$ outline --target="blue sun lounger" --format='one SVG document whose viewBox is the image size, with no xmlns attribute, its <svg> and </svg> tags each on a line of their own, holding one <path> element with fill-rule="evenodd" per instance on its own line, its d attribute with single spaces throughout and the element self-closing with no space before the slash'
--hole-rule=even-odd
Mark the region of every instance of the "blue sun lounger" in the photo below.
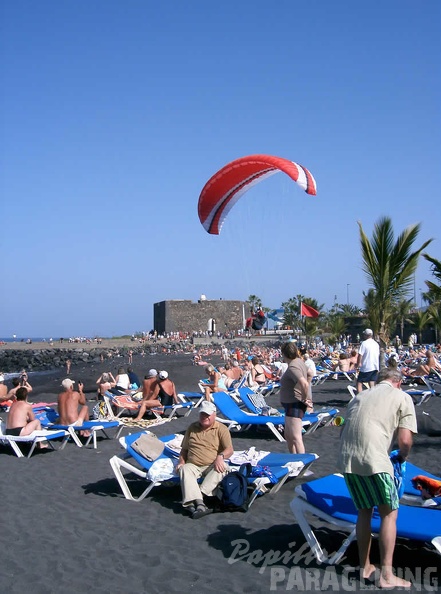
<svg viewBox="0 0 441 594">
<path fill-rule="evenodd" d="M 154 463 L 145 458 L 132 448 L 132 444 L 143 432 L 125 436 L 120 438 L 120 443 L 126 451 L 123 455 L 115 455 L 110 460 L 111 467 L 126 499 L 139 502 L 147 496 L 155 486 L 161 485 L 174 486 L 179 485 L 180 479 L 176 474 L 164 480 L 152 480 L 149 476 L 149 471 Z M 301 454 L 290 454 L 270 453 L 259 460 L 258 466 L 270 468 L 272 481 L 265 476 L 248 478 L 248 484 L 252 492 L 249 499 L 248 508 L 257 497 L 269 491 L 273 494 L 277 493 L 285 482 L 290 478 L 300 478 L 305 474 L 313 462 L 317 459 L 318 455 L 313 453 Z M 124 469 L 147 481 L 147 485 L 140 495 L 134 495 L 126 476 L 122 473 Z M 169 435 L 158 438 L 166 444 L 164 450 L 157 460 L 168 458 L 176 462 L 179 456 L 179 451 L 167 448 L 167 443 L 174 439 L 176 435 Z M 240 467 L 230 464 L 231 469 Z"/>
<path fill-rule="evenodd" d="M 319 562 L 330 564 L 338 563 L 346 551 L 349 545 L 356 537 L 355 528 L 357 520 L 357 511 L 347 489 L 343 476 L 338 474 L 333 474 L 295 487 L 295 497 L 291 503 L 291 509 L 314 555 Z M 435 549 L 437 553 L 441 554 L 441 514 L 439 510 L 405 505 L 400 505 L 397 522 L 397 537 L 415 540 L 431 544 Z M 341 546 L 334 554 L 329 555 L 323 550 L 313 529 L 307 519 L 307 515 L 311 515 L 317 520 L 321 520 L 350 533 Z M 372 520 L 372 534 L 378 534 L 380 527 L 380 518 L 378 513 L 375 509 Z"/>
<path fill-rule="evenodd" d="M 248 413 L 241 409 L 229 394 L 221 392 L 211 394 L 214 402 L 219 411 L 225 418 L 217 417 L 218 421 L 227 425 L 230 430 L 245 430 L 253 426 L 267 426 L 279 441 L 286 441 L 277 427 L 281 426 L 282 431 L 285 419 L 285 415 L 276 416 Z M 319 420 L 317 415 L 311 414 L 307 420 L 303 420 L 303 426 L 308 427 Z"/>
<path fill-rule="evenodd" d="M 119 420 L 107 421 L 103 420 L 87 421 L 80 425 L 67 425 L 57 423 L 58 417 L 58 412 L 54 409 L 49 407 L 35 408 L 34 411 L 35 417 L 40 420 L 42 427 L 53 430 L 63 430 L 67 432 L 78 447 L 84 447 L 79 437 L 79 431 L 87 431 L 91 433 L 87 438 L 85 444 L 86 448 L 93 441 L 93 448 L 97 449 L 97 432 L 102 432 L 107 439 L 111 439 L 105 431 L 109 429 L 118 428 L 115 437 L 118 438 L 124 426 Z"/>
<path fill-rule="evenodd" d="M 305 434 L 309 434 L 315 432 L 319 426 L 328 426 L 339 412 L 338 408 L 324 407 L 312 413 L 304 413 L 303 421 L 310 424 L 304 430 Z M 262 411 L 268 406 L 262 395 L 254 393 L 250 388 L 245 387 L 236 391 L 239 398 L 249 411 L 254 414 L 263 414 Z M 279 415 L 271 414 L 271 409 L 269 415 L 277 421 L 277 417 L 284 414 L 279 411 Z"/>
</svg>

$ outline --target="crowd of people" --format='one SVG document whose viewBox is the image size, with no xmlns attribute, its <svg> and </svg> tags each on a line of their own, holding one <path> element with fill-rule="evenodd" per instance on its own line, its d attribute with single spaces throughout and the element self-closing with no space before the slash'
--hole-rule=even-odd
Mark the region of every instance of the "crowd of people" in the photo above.
<svg viewBox="0 0 441 594">
<path fill-rule="evenodd" d="M 358 513 L 356 530 L 361 572 L 364 579 L 370 579 L 377 570 L 370 558 L 372 508 L 377 507 L 381 516 L 379 585 L 383 588 L 409 587 L 410 583 L 396 576 L 392 570 L 398 505 L 398 495 L 394 480 L 394 470 L 389 456 L 392 446 L 396 444 L 398 462 L 403 463 L 408 457 L 417 428 L 414 405 L 410 396 L 401 389 L 403 381 L 441 372 L 441 346 L 422 347 L 395 345 L 386 350 L 384 364 L 380 366 L 380 348 L 371 329 L 365 328 L 357 350 L 350 342 L 338 349 L 326 347 L 308 349 L 292 340 L 273 347 L 265 347 L 253 343 L 245 348 L 203 347 L 193 352 L 193 364 L 203 362 L 206 378 L 200 378 L 204 399 L 199 409 L 198 420 L 190 424 L 185 433 L 176 469 L 180 477 L 183 509 L 195 520 L 213 512 L 212 500 L 217 497 L 219 485 L 229 469 L 228 460 L 234 452 L 229 429 L 218 420 L 214 395 L 243 380 L 252 390 L 258 390 L 270 382 L 279 382 L 279 400 L 284 413 L 284 435 L 289 453 L 305 453 L 302 433 L 303 419 L 313 408 L 313 381 L 319 372 L 357 372 L 357 395 L 348 406 L 341 436 L 338 463 Z M 141 380 L 133 369 L 130 354 L 127 367 L 121 364 L 115 377 L 110 371 L 102 373 L 96 382 L 98 400 L 108 392 L 139 397 L 139 407 L 134 420 L 139 421 L 153 409 L 161 415 L 165 407 L 179 404 L 176 386 L 166 370 L 150 369 Z M 41 428 L 26 397 L 33 390 L 25 371 L 13 379 L 11 387 L 6 386 L 4 375 L 0 374 L 0 406 L 10 407 L 5 430 L 8 435 L 27 435 Z M 82 383 L 66 377 L 58 397 L 59 424 L 81 424 L 90 417 Z M 217 359 L 217 364 L 207 361 Z"/>
</svg>

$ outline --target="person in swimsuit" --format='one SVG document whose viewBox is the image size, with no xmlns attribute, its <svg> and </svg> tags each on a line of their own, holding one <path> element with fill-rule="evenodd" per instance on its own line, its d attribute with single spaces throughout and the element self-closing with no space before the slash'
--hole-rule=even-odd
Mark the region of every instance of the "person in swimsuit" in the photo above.
<svg viewBox="0 0 441 594">
<path fill-rule="evenodd" d="M 78 382 L 78 391 L 74 390 L 74 380 L 67 378 L 62 381 L 63 392 L 58 395 L 58 408 L 59 418 L 57 423 L 63 425 L 80 425 L 89 420 L 89 412 L 85 395 L 83 391 L 83 386 L 82 382 Z M 79 433 L 85 437 L 91 436 L 89 430 L 83 430 Z"/>
<path fill-rule="evenodd" d="M 157 385 L 155 390 L 153 394 L 153 399 L 158 398 L 163 406 L 170 406 L 175 404 L 179 404 L 177 396 L 174 382 L 170 380 L 168 376 L 168 372 L 163 370 L 164 371 L 160 371 L 157 377 Z"/>
<path fill-rule="evenodd" d="M 150 369 L 145 377 L 143 381 L 143 397 L 138 414 L 134 420 L 138 421 L 142 419 L 147 410 L 154 408 L 160 411 L 162 406 L 161 402 L 158 398 L 159 388 L 159 375 L 156 369 Z"/>
<path fill-rule="evenodd" d="M 203 383 L 205 394 L 205 399 L 210 402 L 212 401 L 211 394 L 217 392 L 224 391 L 228 390 L 220 373 L 216 370 L 212 364 L 208 364 L 205 368 L 205 370 L 208 376 L 208 383 Z"/>
<path fill-rule="evenodd" d="M 264 370 L 262 366 L 258 357 L 253 357 L 251 361 L 252 365 L 251 371 L 251 375 L 252 383 L 262 387 L 266 382 L 266 378 Z"/>
<path fill-rule="evenodd" d="M 41 425 L 39 420 L 35 418 L 35 416 L 31 404 L 27 402 L 28 391 L 26 387 L 19 387 L 16 392 L 16 400 L 11 404 L 8 415 L 5 434 L 9 435 L 18 436 L 26 436 L 37 430 L 41 430 Z"/>
</svg>

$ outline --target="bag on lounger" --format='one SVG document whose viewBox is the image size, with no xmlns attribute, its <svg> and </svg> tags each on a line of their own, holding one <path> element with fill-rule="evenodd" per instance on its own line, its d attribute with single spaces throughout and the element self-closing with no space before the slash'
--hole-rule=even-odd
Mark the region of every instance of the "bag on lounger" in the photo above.
<svg viewBox="0 0 441 594">
<path fill-rule="evenodd" d="M 107 420 L 109 416 L 107 408 L 105 402 L 101 401 L 94 405 L 94 406 L 92 410 L 92 416 L 94 420 Z"/>
<path fill-rule="evenodd" d="M 149 461 L 153 461 L 157 459 L 163 453 L 164 449 L 164 443 L 159 440 L 155 434 L 149 433 L 144 433 L 132 443 L 132 448 L 139 454 L 145 458 Z"/>
</svg>

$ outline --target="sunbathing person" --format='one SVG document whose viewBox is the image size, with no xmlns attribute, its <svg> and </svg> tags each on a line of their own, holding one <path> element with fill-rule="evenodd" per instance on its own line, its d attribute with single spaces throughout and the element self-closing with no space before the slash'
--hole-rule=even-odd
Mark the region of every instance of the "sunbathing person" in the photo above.
<svg viewBox="0 0 441 594">
<path fill-rule="evenodd" d="M 336 363 L 334 367 L 334 371 L 348 372 L 351 368 L 351 360 L 346 353 L 340 353 L 338 362 Z"/>
<path fill-rule="evenodd" d="M 28 379 L 26 372 L 22 372 L 21 377 L 16 377 L 12 379 L 12 387 L 8 392 L 6 400 L 15 400 L 17 390 L 21 387 L 26 387 L 28 395 L 33 390 L 32 386 L 29 384 Z"/>
<path fill-rule="evenodd" d="M 142 386 L 142 391 L 143 399 L 146 400 L 150 398 L 157 385 L 158 373 L 156 369 L 150 369 L 147 374 L 144 378 Z"/>
<path fill-rule="evenodd" d="M 219 369 L 220 372 L 223 380 L 227 388 L 230 388 L 236 381 L 235 373 L 230 362 L 226 362 L 224 367 Z"/>
<path fill-rule="evenodd" d="M 126 393 L 130 393 L 130 379 L 123 366 L 118 369 L 118 373 L 115 379 L 116 383 L 114 390 L 116 390 L 119 392 L 113 392 L 122 394 Z"/>
<path fill-rule="evenodd" d="M 5 383 L 4 382 L 4 375 L 2 374 L 0 374 L 0 402 L 4 401 L 2 400 L 7 400 L 8 389 Z"/>
<path fill-rule="evenodd" d="M 169 406 L 179 404 L 177 396 L 176 389 L 174 382 L 168 377 L 168 371 L 160 371 L 157 377 L 156 387 L 153 393 L 153 399 L 158 398 L 163 406 Z"/>
<path fill-rule="evenodd" d="M 7 418 L 6 431 L 5 430 L 6 435 L 21 436 L 29 435 L 34 431 L 41 430 L 40 420 L 36 419 L 31 405 L 27 400 L 28 390 L 24 387 L 19 387 L 16 392 L 16 400 L 11 404 Z M 40 447 L 45 447 L 40 444 Z"/>
<path fill-rule="evenodd" d="M 83 391 L 83 384 L 78 381 L 78 392 L 73 389 L 75 382 L 69 378 L 62 381 L 62 387 L 66 390 L 58 395 L 58 409 L 59 417 L 56 424 L 65 425 L 82 425 L 84 422 L 89 420 L 89 412 L 84 392 Z M 80 434 L 86 437 L 90 436 L 90 431 L 81 431 Z"/>
<path fill-rule="evenodd" d="M 104 397 L 105 392 L 110 390 L 116 386 L 116 381 L 111 372 L 106 372 L 101 374 L 100 378 L 96 382 L 99 386 L 97 391 L 99 400 L 103 400 L 103 395 Z"/>
<path fill-rule="evenodd" d="M 220 373 L 216 370 L 212 364 L 210 364 L 205 367 L 205 370 L 208 376 L 208 382 L 203 384 L 205 393 L 205 398 L 208 402 L 212 400 L 211 395 L 213 393 L 227 390 L 225 383 Z"/>
<path fill-rule="evenodd" d="M 2 373 L 0 376 L 0 406 L 3 407 L 7 407 L 11 405 L 13 401 L 9 399 L 8 392 L 8 388 L 6 384 L 4 382 L 4 376 Z"/>
<path fill-rule="evenodd" d="M 161 402 L 158 397 L 159 390 L 158 373 L 155 369 L 150 369 L 143 381 L 143 397 L 138 414 L 134 420 L 138 421 L 142 419 L 146 411 L 154 408 L 159 411 L 163 410 Z"/>
<path fill-rule="evenodd" d="M 252 365 L 251 368 L 251 380 L 250 380 L 253 385 L 257 385 L 257 387 L 262 386 L 266 384 L 267 380 L 264 369 L 258 357 L 253 357 L 251 360 Z"/>
<path fill-rule="evenodd" d="M 431 350 L 426 350 L 425 354 L 427 359 L 425 363 L 421 362 L 415 369 L 408 368 L 401 371 L 405 377 L 409 377 L 416 378 L 428 375 L 434 372 L 438 372 L 441 370 L 441 366 L 439 362 L 434 355 Z"/>
</svg>

